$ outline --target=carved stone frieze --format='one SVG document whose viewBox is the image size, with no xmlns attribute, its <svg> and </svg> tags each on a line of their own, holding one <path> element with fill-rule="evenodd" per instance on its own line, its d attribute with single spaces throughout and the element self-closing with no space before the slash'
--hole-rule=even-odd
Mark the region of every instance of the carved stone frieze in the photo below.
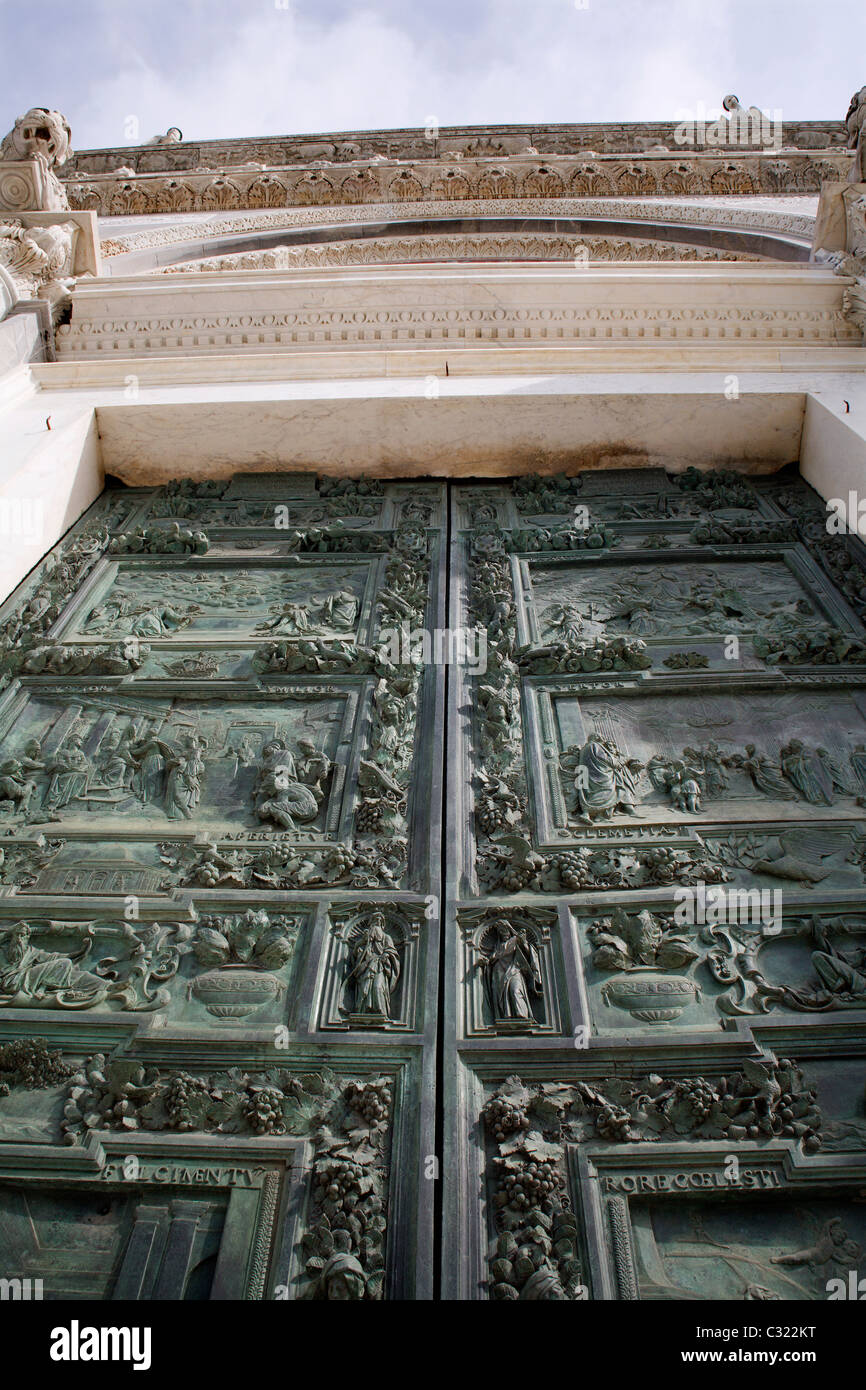
<svg viewBox="0 0 866 1390">
<path fill-rule="evenodd" d="M 421 219 L 431 216 L 473 216 L 615 217 L 647 222 L 672 222 L 686 225 L 740 228 L 786 234 L 808 240 L 814 229 L 813 200 L 803 195 L 781 197 L 703 196 L 688 199 L 658 198 L 629 199 L 581 197 L 561 199 L 529 199 L 510 196 L 487 197 L 482 187 L 479 199 L 373 205 L 357 204 L 350 207 L 284 208 L 279 211 L 251 211 L 209 215 L 206 229 L 210 236 L 344 223 L 348 217 L 353 224 L 403 218 Z M 186 222 L 115 234 L 102 240 L 102 254 L 110 256 L 175 244 L 190 238 Z"/>
<path fill-rule="evenodd" d="M 456 201 L 559 198 L 587 196 L 598 198 L 622 197 L 818 193 L 822 179 L 846 177 L 853 156 L 845 150 L 772 152 L 720 151 L 697 153 L 684 149 L 629 158 L 614 154 L 552 154 L 542 161 L 528 153 L 494 158 L 466 152 L 457 167 L 443 169 L 441 160 L 418 154 L 402 159 L 335 163 L 330 167 L 295 167 L 278 162 L 264 168 L 216 170 L 190 167 L 170 173 L 130 172 L 127 150 L 112 171 L 98 173 L 72 169 L 65 180 L 71 207 L 96 209 L 103 216 L 254 208 Z"/>
<path fill-rule="evenodd" d="M 758 258 L 745 252 L 646 239 L 533 233 L 503 235 L 466 233 L 455 235 L 374 238 L 300 247 L 278 246 L 266 250 L 234 253 L 163 267 L 161 274 L 185 274 L 192 270 L 209 273 L 226 270 L 282 270 L 364 264 L 396 264 L 444 261 L 572 261 L 579 258 L 589 261 L 694 261 L 712 260 L 754 261 Z"/>
</svg>

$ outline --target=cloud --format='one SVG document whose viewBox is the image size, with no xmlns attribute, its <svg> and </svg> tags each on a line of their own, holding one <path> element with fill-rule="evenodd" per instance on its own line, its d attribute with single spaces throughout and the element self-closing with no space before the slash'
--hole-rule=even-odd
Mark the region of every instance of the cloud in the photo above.
<svg viewBox="0 0 866 1390">
<path fill-rule="evenodd" d="M 187 139 L 223 139 L 243 136 L 425 125 L 432 116 L 439 125 L 673 119 L 688 107 L 716 109 L 727 91 L 792 119 L 842 117 L 852 90 L 861 85 L 866 18 L 861 0 L 823 0 L 821 26 L 813 25 L 813 0 L 589 0 L 585 10 L 570 0 L 440 0 L 436 5 L 405 4 L 405 0 L 288 0 L 165 0 L 82 0 L 74 7 L 48 0 L 37 8 L 0 0 L 0 46 L 20 57 L 6 72 L 5 127 L 27 106 L 43 101 L 65 110 L 77 148 L 137 142 L 178 124 Z"/>
</svg>

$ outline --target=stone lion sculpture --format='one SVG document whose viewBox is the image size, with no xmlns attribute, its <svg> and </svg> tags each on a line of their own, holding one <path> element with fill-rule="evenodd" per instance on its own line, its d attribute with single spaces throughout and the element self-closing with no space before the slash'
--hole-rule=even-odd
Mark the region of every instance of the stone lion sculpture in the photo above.
<svg viewBox="0 0 866 1390">
<path fill-rule="evenodd" d="M 23 116 L 16 119 L 14 127 L 6 136 L 0 145 L 0 161 L 22 161 L 31 159 L 36 155 L 42 155 L 51 169 L 64 165 L 71 152 L 71 131 L 66 119 L 59 111 L 42 108 L 32 108 Z"/>
</svg>

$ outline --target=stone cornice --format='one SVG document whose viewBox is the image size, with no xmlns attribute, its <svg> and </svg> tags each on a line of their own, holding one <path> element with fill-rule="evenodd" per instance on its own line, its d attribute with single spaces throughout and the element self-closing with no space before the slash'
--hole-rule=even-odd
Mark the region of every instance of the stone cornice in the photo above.
<svg viewBox="0 0 866 1390">
<path fill-rule="evenodd" d="M 112 233 L 101 242 L 104 258 L 130 256 L 157 248 L 173 246 L 189 258 L 244 249 L 234 239 L 257 232 L 300 231 L 306 228 L 329 227 L 351 229 L 354 225 L 387 222 L 410 233 L 414 224 L 433 217 L 518 218 L 600 218 L 755 231 L 777 234 L 811 244 L 817 200 L 802 195 L 797 197 L 672 200 L 654 198 L 618 199 L 513 200 L 428 203 L 312 209 L 305 208 L 186 217 L 179 221 L 149 222 L 142 218 L 142 229 Z M 164 257 L 152 263 L 167 264 Z M 231 237 L 232 247 L 223 244 Z M 136 264 L 136 270 L 147 268 Z"/>
<path fill-rule="evenodd" d="M 480 155 L 495 159 L 536 152 L 543 157 L 566 154 L 643 154 L 662 145 L 675 154 L 681 147 L 677 141 L 677 122 L 646 123 L 546 124 L 401 129 L 292 135 L 139 146 L 129 145 L 77 151 L 65 165 L 68 175 L 104 173 L 124 164 L 140 173 L 196 169 L 233 168 L 254 160 L 270 166 L 349 162 L 359 159 L 384 159 L 463 158 Z M 781 122 L 782 147 L 817 151 L 845 147 L 847 137 L 843 120 Z M 706 149 L 697 130 L 695 149 Z"/>
<path fill-rule="evenodd" d="M 583 264 L 579 268 L 541 265 L 356 268 L 281 271 L 226 271 L 161 277 L 141 276 L 79 283 L 74 297 L 72 321 L 57 332 L 59 358 L 152 355 L 202 355 L 238 351 L 249 353 L 317 349 L 335 354 L 350 349 L 508 346 L 513 344 L 549 346 L 616 341 L 642 343 L 730 341 L 824 345 L 859 344 L 861 330 L 844 316 L 843 297 L 848 281 L 826 270 L 772 265 L 662 264 L 628 266 Z"/>
</svg>

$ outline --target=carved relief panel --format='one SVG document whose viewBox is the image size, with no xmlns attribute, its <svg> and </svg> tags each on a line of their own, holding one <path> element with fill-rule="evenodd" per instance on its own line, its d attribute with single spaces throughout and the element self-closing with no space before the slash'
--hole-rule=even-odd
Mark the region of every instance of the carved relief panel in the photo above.
<svg viewBox="0 0 866 1390">
<path fill-rule="evenodd" d="M 821 1298 L 828 1280 L 858 1268 L 866 1238 L 854 1199 L 866 1180 L 862 1053 L 866 1007 L 866 917 L 863 913 L 866 774 L 866 586 L 861 542 L 828 533 L 821 504 L 798 477 L 628 471 L 444 485 L 262 476 L 107 493 L 0 612 L 0 1183 L 12 1212 L 2 1259 L 32 1278 L 54 1240 L 52 1296 L 250 1298 L 732 1299 Z M 434 1195 L 438 1160 L 444 1203 L 442 1271 L 433 1277 Z M 440 915 L 444 924 L 444 996 L 439 1010 Z M 447 1142 L 436 1152 L 437 1106 Z"/>
<path fill-rule="evenodd" d="M 408 635 L 444 627 L 444 487 L 257 475 L 218 483 L 171 483 L 160 489 L 109 491 L 0 613 L 0 1186 L 11 1183 L 3 1268 L 39 1276 L 53 1246 L 46 1297 L 424 1299 L 432 1294 L 432 1187 L 423 1180 L 423 1157 L 433 1152 L 444 668 L 417 658 Z M 51 1168 L 49 1151 L 68 1145 L 70 1165 Z"/>
<path fill-rule="evenodd" d="M 446 1168 L 455 1175 L 446 1203 L 445 1294 L 468 1299 L 824 1299 L 830 1280 L 862 1267 L 866 1246 L 856 1198 L 866 1169 L 862 1055 L 866 1014 L 862 760 L 866 746 L 866 553 L 857 538 L 831 534 L 821 500 L 790 470 L 765 478 L 646 469 L 453 485 L 452 623 L 474 625 L 485 640 L 485 665 L 460 668 L 451 687 L 449 782 L 457 802 L 450 822 L 446 962 L 453 1000 L 445 1045 Z M 511 987 L 518 1019 L 509 1022 L 497 1004 Z"/>
</svg>

